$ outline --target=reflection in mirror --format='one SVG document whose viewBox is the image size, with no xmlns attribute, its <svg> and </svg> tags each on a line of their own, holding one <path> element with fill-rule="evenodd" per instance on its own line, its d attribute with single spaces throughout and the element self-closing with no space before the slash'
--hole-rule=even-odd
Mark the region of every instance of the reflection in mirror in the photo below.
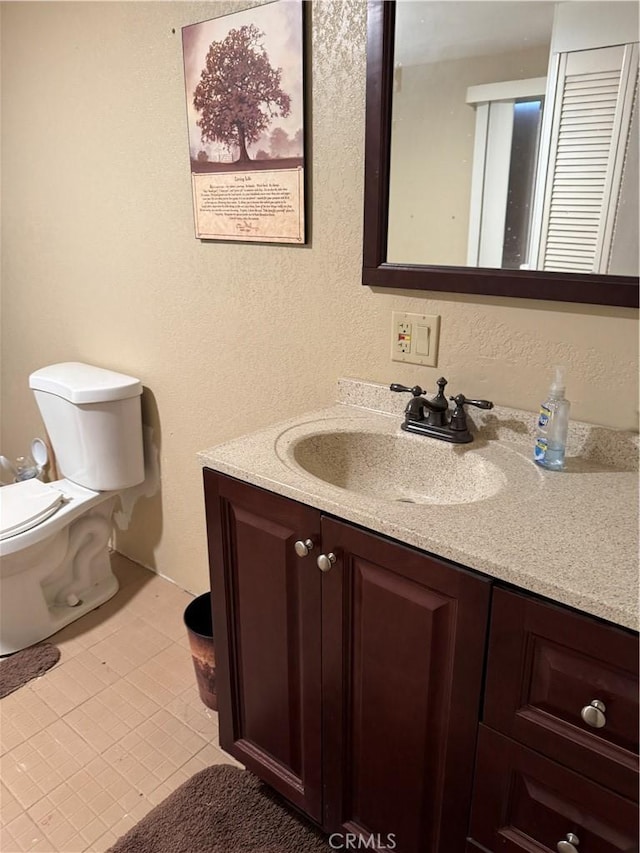
<svg viewBox="0 0 640 853">
<path fill-rule="evenodd" d="M 638 134 L 635 102 L 638 68 L 638 4 L 631 2 L 545 2 L 400 0 L 396 3 L 387 257 L 389 264 L 464 266 L 586 274 L 597 273 L 634 276 L 638 274 Z"/>
</svg>

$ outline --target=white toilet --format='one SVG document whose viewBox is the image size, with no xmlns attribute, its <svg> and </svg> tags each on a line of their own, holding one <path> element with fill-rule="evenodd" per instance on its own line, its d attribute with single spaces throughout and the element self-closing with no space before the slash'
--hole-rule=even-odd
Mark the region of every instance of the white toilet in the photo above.
<svg viewBox="0 0 640 853">
<path fill-rule="evenodd" d="M 118 583 L 110 568 L 108 544 L 112 530 L 111 517 L 118 492 L 144 481 L 140 380 L 129 376 L 82 363 L 72 362 L 49 366 L 32 373 L 29 379 L 53 448 L 62 479 L 48 484 L 34 479 L 0 487 L 0 656 L 12 653 L 42 640 L 111 598 L 117 592 Z"/>
</svg>

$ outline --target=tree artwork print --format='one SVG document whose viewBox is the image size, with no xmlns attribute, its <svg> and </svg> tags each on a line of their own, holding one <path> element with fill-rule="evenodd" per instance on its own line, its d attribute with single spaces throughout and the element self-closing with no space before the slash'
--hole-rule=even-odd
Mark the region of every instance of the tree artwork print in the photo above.
<svg viewBox="0 0 640 853">
<path fill-rule="evenodd" d="M 251 160 L 245 144 L 255 142 L 269 126 L 275 116 L 288 116 L 290 112 L 290 97 L 280 88 L 281 70 L 273 68 L 261 41 L 263 34 L 252 24 L 231 31 L 224 41 L 211 43 L 200 81 L 194 93 L 194 105 L 201 114 L 198 124 L 203 141 L 220 141 L 229 146 L 237 146 L 239 153 L 238 162 Z"/>
<path fill-rule="evenodd" d="M 300 0 L 277 0 L 255 8 L 183 28 L 183 48 L 191 170 L 196 236 L 202 239 L 225 239 L 264 242 L 304 243 L 304 155 L 302 46 L 303 4 Z"/>
</svg>

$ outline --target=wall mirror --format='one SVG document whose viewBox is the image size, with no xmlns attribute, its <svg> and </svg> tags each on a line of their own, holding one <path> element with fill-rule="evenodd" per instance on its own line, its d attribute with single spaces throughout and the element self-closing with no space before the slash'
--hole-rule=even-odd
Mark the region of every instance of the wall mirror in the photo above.
<svg viewBox="0 0 640 853">
<path fill-rule="evenodd" d="M 638 5 L 633 2 L 514 0 L 368 0 L 368 21 L 363 284 L 382 287 L 494 295 L 638 307 Z"/>
</svg>

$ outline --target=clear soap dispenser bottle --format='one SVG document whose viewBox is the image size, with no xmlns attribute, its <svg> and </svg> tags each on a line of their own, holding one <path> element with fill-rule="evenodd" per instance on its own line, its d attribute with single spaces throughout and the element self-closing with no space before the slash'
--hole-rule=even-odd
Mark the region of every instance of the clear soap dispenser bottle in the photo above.
<svg viewBox="0 0 640 853">
<path fill-rule="evenodd" d="M 550 470 L 560 470 L 564 469 L 569 416 L 570 403 L 565 396 L 565 367 L 557 366 L 554 370 L 554 377 L 550 387 L 547 400 L 541 405 L 537 425 L 537 433 L 534 451 L 534 461 L 541 466 Z"/>
</svg>

